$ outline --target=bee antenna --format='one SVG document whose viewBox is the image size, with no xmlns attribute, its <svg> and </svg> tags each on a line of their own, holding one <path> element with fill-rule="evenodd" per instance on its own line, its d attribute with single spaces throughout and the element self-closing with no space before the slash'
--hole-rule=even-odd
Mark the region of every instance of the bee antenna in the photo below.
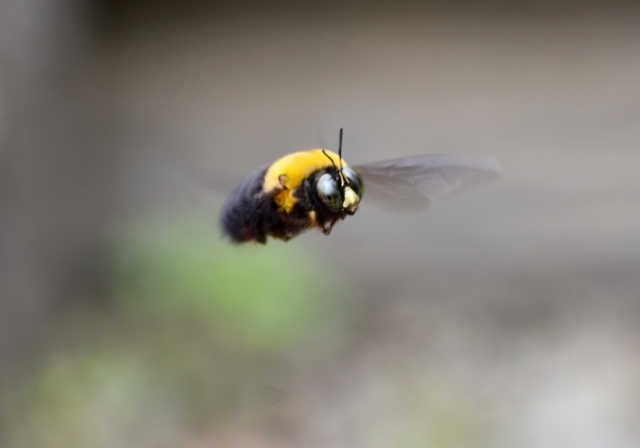
<svg viewBox="0 0 640 448">
<path fill-rule="evenodd" d="M 339 171 L 341 174 L 343 170 L 342 157 L 342 152 L 343 132 L 343 128 L 341 128 L 339 134 L 339 149 L 338 147 L 339 155 L 339 159 L 340 166 Z M 347 184 L 349 186 L 349 182 L 347 178 L 343 175 L 341 175 L 341 180 Z"/>
<path fill-rule="evenodd" d="M 337 166 L 332 158 L 326 153 L 324 149 L 322 149 L 323 154 L 330 160 L 333 166 L 336 170 L 338 172 L 336 176 L 339 179 L 341 187 L 344 186 L 345 181 L 343 175 L 341 174 L 343 169 L 341 152 L 342 152 L 343 128 L 341 128 L 339 135 L 339 145 L 338 149 L 339 161 L 340 167 Z M 348 180 L 347 183 L 348 185 Z"/>
<path fill-rule="evenodd" d="M 342 148 L 343 132 L 343 128 L 340 129 L 339 138 L 339 143 L 338 152 L 339 158 L 340 168 L 336 165 L 333 159 L 326 153 L 324 149 L 322 149 L 323 154 L 330 160 L 333 166 L 337 171 L 341 172 L 343 167 L 342 166 L 342 159 L 341 154 Z"/>
<path fill-rule="evenodd" d="M 322 153 L 330 160 L 333 166 L 337 171 L 338 169 L 338 168 L 332 158 L 328 155 L 324 149 L 321 149 Z"/>
</svg>

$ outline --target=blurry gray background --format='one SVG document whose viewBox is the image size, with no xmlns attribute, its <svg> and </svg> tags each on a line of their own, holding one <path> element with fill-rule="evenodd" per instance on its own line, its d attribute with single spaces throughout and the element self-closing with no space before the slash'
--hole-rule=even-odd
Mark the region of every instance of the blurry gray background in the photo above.
<svg viewBox="0 0 640 448">
<path fill-rule="evenodd" d="M 387 447 L 634 447 L 640 444 L 640 11 L 633 1 L 498 2 L 224 2 L 15 0 L 0 3 L 0 446 Z M 344 158 L 352 164 L 429 152 L 492 154 L 502 160 L 502 180 L 435 206 L 422 215 L 389 215 L 366 203 L 327 237 L 318 232 L 263 247 L 233 248 L 220 239 L 216 219 L 224 197 L 246 174 L 288 152 L 315 147 L 336 147 L 339 127 L 345 127 Z M 307 335 L 306 317 L 318 329 Z"/>
</svg>

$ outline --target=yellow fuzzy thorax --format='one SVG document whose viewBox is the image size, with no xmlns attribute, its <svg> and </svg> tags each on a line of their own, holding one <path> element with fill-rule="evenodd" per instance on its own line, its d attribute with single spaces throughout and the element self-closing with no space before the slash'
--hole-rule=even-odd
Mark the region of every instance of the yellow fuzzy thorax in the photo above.
<svg viewBox="0 0 640 448">
<path fill-rule="evenodd" d="M 338 154 L 328 150 L 314 149 L 293 153 L 285 156 L 279 159 L 270 166 L 265 175 L 263 186 L 264 192 L 270 192 L 274 190 L 280 190 L 274 193 L 274 200 L 281 210 L 287 213 L 290 213 L 297 201 L 293 194 L 296 188 L 301 185 L 303 181 L 316 171 L 333 166 L 331 160 L 335 163 L 336 166 L 341 166 Z M 346 162 L 342 159 L 342 166 L 347 167 Z M 327 155 L 331 158 L 330 161 Z"/>
</svg>

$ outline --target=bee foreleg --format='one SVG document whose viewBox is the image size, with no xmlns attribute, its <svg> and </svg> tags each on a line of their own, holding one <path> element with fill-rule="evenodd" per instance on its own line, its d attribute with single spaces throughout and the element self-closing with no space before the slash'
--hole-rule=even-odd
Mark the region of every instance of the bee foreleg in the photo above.
<svg viewBox="0 0 640 448">
<path fill-rule="evenodd" d="M 334 219 L 332 220 L 324 223 L 322 227 L 322 231 L 325 235 L 329 235 L 332 229 L 332 228 L 336 221 L 336 219 Z"/>
</svg>

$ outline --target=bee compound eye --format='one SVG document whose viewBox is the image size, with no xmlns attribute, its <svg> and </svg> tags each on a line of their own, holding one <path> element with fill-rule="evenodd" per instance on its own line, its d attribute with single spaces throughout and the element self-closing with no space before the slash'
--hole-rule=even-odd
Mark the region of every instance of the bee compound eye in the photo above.
<svg viewBox="0 0 640 448">
<path fill-rule="evenodd" d="M 316 186 L 316 190 L 322 202 L 332 211 L 340 211 L 342 207 L 343 197 L 335 178 L 328 173 L 324 173 L 317 179 Z"/>
<path fill-rule="evenodd" d="M 343 173 L 346 178 L 351 189 L 355 192 L 358 197 L 362 197 L 364 190 L 364 184 L 360 175 L 354 170 L 346 167 L 343 169 Z"/>
</svg>

